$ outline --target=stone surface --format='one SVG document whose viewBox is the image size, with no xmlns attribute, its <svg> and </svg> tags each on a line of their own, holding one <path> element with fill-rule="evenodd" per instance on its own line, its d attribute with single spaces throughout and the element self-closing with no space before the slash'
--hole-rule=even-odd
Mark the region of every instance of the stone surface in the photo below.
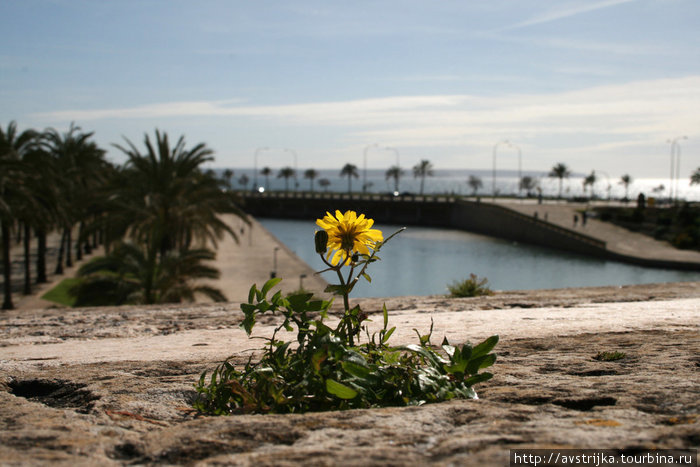
<svg viewBox="0 0 700 467">
<path fill-rule="evenodd" d="M 126 464 L 343 465 L 507 465 L 511 448 L 697 448 L 700 444 L 700 283 L 500 293 L 490 298 L 450 299 L 442 296 L 386 298 L 392 324 L 401 328 L 392 339 L 393 344 L 415 342 L 414 327 L 424 331 L 432 318 L 435 324 L 434 342 L 447 333 L 451 339 L 482 339 L 493 333 L 501 334 L 493 380 L 477 387 L 480 399 L 405 408 L 390 408 L 295 415 L 240 415 L 225 417 L 202 416 L 191 409 L 194 383 L 204 368 L 210 370 L 230 354 L 241 363 L 260 342 L 248 341 L 236 326 L 242 317 L 235 304 L 68 310 L 14 311 L 0 316 L 0 458 L 5 465 L 122 465 Z M 594 358 L 600 351 L 624 351 L 624 359 L 600 362 Z M 379 312 L 382 299 L 361 300 L 364 310 Z M 268 333 L 276 321 L 261 322 L 259 333 Z"/>
</svg>

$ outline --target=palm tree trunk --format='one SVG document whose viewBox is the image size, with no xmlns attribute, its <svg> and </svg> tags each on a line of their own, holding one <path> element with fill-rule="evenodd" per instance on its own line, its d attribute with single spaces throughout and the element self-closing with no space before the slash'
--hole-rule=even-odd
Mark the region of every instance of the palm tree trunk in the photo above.
<svg viewBox="0 0 700 467">
<path fill-rule="evenodd" d="M 31 274 L 30 251 L 31 229 L 28 223 L 24 223 L 24 236 L 23 240 L 24 250 L 24 287 L 23 292 L 26 296 L 31 294 Z"/>
<path fill-rule="evenodd" d="M 2 240 L 3 260 L 4 291 L 4 298 L 2 308 L 4 310 L 15 309 L 12 300 L 11 277 L 10 245 L 11 241 L 10 235 L 11 235 L 9 226 L 6 222 L 2 222 L 1 231 Z"/>
<path fill-rule="evenodd" d="M 79 228 L 78 237 L 76 240 L 75 250 L 76 252 L 76 261 L 81 261 L 82 259 L 82 244 L 84 229 L 84 223 L 82 220 L 79 224 Z"/>
<path fill-rule="evenodd" d="M 23 230 L 22 227 L 23 223 L 21 221 L 17 223 L 16 240 L 17 245 L 21 244 L 22 242 L 22 234 Z"/>
<path fill-rule="evenodd" d="M 65 248 L 66 254 L 66 267 L 73 267 L 72 252 L 72 226 L 66 229 L 66 250 Z"/>
<path fill-rule="evenodd" d="M 424 189 L 425 174 L 421 176 L 420 194 L 421 195 L 423 195 Z"/>
<path fill-rule="evenodd" d="M 65 247 L 66 237 L 66 232 L 67 231 L 63 230 L 61 237 L 58 255 L 57 260 L 57 264 L 55 270 L 55 274 L 63 274 L 63 260 Z"/>
<path fill-rule="evenodd" d="M 37 257 L 36 262 L 37 276 L 36 283 L 43 283 L 47 282 L 46 269 L 46 232 L 43 227 L 36 232 L 37 240 Z"/>
<path fill-rule="evenodd" d="M 98 238 L 103 230 L 100 228 L 96 228 L 93 230 L 92 247 L 93 249 L 97 249 L 98 245 L 98 241 L 101 245 L 101 238 Z M 95 213 L 94 220 L 95 226 L 96 224 L 97 226 L 100 219 L 100 215 Z"/>
</svg>

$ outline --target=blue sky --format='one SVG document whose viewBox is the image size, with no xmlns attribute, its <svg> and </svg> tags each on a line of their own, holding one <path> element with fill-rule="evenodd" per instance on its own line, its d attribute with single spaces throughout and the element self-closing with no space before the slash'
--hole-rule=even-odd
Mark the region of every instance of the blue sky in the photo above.
<svg viewBox="0 0 700 467">
<path fill-rule="evenodd" d="M 490 169 L 495 144 L 507 138 L 516 146 L 498 145 L 498 168 L 515 169 L 518 147 L 526 170 L 546 170 L 561 161 L 577 172 L 603 171 L 616 178 L 626 172 L 635 177 L 668 177 L 670 157 L 668 139 L 683 135 L 681 175 L 685 179 L 700 163 L 700 8 L 699 0 L 652 0 L 328 1 L 164 1 L 0 0 L 0 126 L 16 119 L 20 127 L 67 129 L 71 121 L 92 132 L 114 162 L 123 162 L 124 156 L 110 145 L 128 138 L 140 147 L 144 134 L 159 128 L 174 137 L 184 134 L 190 147 L 202 141 L 217 152 L 215 166 L 250 167 L 257 148 L 260 166 L 280 167 L 291 164 L 296 153 L 298 168 L 339 168 L 349 162 L 362 167 L 366 147 L 369 168 L 385 168 L 395 163 L 397 149 L 401 165 L 408 168 L 426 157 L 438 168 Z"/>
</svg>

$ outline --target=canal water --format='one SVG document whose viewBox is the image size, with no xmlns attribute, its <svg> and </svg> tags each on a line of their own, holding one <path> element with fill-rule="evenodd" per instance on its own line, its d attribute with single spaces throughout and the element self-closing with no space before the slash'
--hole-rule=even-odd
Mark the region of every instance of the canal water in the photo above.
<svg viewBox="0 0 700 467">
<path fill-rule="evenodd" d="M 700 280 L 700 273 L 647 268 L 577 255 L 456 230 L 427 227 L 409 227 L 383 247 L 380 254 L 381 260 L 368 268 L 372 283 L 361 280 L 353 292 L 353 297 L 374 297 L 412 295 L 446 294 L 449 283 L 468 278 L 471 272 L 489 281 L 489 286 L 495 290 L 514 290 L 636 284 Z M 313 235 L 318 228 L 313 220 L 306 221 L 259 218 L 260 223 L 300 257 L 316 270 L 325 269 L 324 265 L 314 250 Z M 397 230 L 400 226 L 378 225 L 385 237 Z M 324 272 L 324 277 L 332 284 L 338 280 L 334 274 Z M 292 281 L 299 278 L 285 278 Z"/>
</svg>

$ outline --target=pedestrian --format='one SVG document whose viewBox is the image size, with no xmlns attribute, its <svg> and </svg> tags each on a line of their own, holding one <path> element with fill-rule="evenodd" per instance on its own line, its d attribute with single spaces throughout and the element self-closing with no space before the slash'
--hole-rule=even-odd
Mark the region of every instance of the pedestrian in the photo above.
<svg viewBox="0 0 700 467">
<path fill-rule="evenodd" d="M 574 228 L 577 227 L 578 221 L 578 215 L 574 214 L 573 219 L 573 226 Z"/>
<path fill-rule="evenodd" d="M 582 214 L 582 226 L 586 227 L 585 226 L 587 221 L 587 214 L 585 210 Z"/>
</svg>

